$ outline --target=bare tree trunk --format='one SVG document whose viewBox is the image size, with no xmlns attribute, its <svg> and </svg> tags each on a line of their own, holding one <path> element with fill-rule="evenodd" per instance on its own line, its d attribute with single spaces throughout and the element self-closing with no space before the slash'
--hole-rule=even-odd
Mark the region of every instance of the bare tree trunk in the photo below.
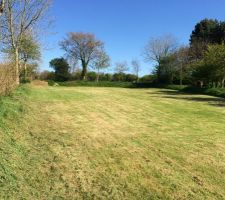
<svg viewBox="0 0 225 200">
<path fill-rule="evenodd" d="M 82 80 L 85 81 L 87 77 L 86 78 L 87 74 L 87 66 L 88 64 L 84 61 L 82 61 L 82 70 L 81 77 L 82 75 Z"/>
<path fill-rule="evenodd" d="M 27 63 L 25 61 L 24 66 L 24 79 L 26 82 L 27 78 Z"/>
<path fill-rule="evenodd" d="M 96 82 L 99 82 L 99 77 L 100 75 L 99 68 L 98 68 L 96 80 Z"/>
<path fill-rule="evenodd" d="M 17 48 L 15 51 L 15 69 L 16 79 L 16 83 L 18 86 L 20 82 L 19 77 L 19 70 L 20 72 L 19 67 L 19 53 Z"/>
</svg>

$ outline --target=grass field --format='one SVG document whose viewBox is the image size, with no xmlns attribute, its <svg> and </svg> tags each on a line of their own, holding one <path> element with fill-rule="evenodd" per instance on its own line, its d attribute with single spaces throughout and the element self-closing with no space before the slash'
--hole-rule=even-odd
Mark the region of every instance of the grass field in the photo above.
<svg viewBox="0 0 225 200">
<path fill-rule="evenodd" d="M 1 98 L 0 108 L 0 199 L 130 199 L 196 199 L 225 199 L 225 103 L 222 99 L 206 96 L 181 94 L 172 90 L 156 89 L 95 88 L 91 87 L 63 87 L 25 86 L 20 88 L 10 97 Z"/>
</svg>

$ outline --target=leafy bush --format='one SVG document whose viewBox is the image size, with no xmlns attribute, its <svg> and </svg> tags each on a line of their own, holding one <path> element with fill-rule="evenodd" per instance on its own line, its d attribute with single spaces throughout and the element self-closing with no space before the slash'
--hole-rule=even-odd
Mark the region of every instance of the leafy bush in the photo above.
<svg viewBox="0 0 225 200">
<path fill-rule="evenodd" d="M 20 83 L 26 84 L 24 83 L 30 83 L 31 81 L 27 78 L 22 78 L 20 81 Z"/>
<path fill-rule="evenodd" d="M 50 71 L 44 70 L 46 71 L 41 72 L 39 76 L 40 80 L 55 80 L 55 73 Z"/>
<path fill-rule="evenodd" d="M 55 86 L 56 83 L 52 80 L 49 80 L 48 83 L 49 86 Z"/>
<path fill-rule="evenodd" d="M 96 72 L 91 71 L 87 73 L 87 80 L 90 81 L 95 81 L 97 77 L 97 76 Z"/>
</svg>

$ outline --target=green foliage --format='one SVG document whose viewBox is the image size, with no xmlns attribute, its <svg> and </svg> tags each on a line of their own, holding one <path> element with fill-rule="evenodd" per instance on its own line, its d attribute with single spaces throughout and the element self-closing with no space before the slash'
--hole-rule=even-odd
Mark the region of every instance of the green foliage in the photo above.
<svg viewBox="0 0 225 200">
<path fill-rule="evenodd" d="M 42 72 L 41 72 L 39 76 L 40 80 L 55 80 L 55 74 L 56 73 L 52 72 L 46 70 Z"/>
<path fill-rule="evenodd" d="M 31 34 L 27 34 L 22 36 L 21 43 L 19 50 L 20 58 L 21 59 L 25 62 L 32 60 L 37 61 L 35 60 L 40 60 L 41 55 L 40 46 L 34 39 Z"/>
<path fill-rule="evenodd" d="M 139 80 L 141 82 L 151 82 L 149 83 L 153 82 L 156 82 L 156 76 L 151 74 L 150 75 L 146 75 L 142 76 Z"/>
<path fill-rule="evenodd" d="M 87 73 L 87 81 L 96 81 L 97 77 L 97 73 L 92 71 L 91 71 Z"/>
<path fill-rule="evenodd" d="M 224 87 L 225 75 L 225 45 L 223 44 L 220 45 L 218 44 L 214 45 L 210 45 L 208 46 L 208 50 L 206 51 L 202 60 L 196 63 L 195 64 L 195 69 L 193 73 L 193 75 L 197 81 L 197 79 L 203 80 L 205 84 L 209 85 L 214 83 L 218 84 L 219 81 L 220 85 L 220 86 Z"/>
<path fill-rule="evenodd" d="M 30 83 L 31 82 L 30 79 L 25 78 L 21 78 L 23 79 L 20 79 L 20 83 L 25 84 L 26 83 Z"/>
<path fill-rule="evenodd" d="M 48 85 L 51 86 L 55 86 L 56 82 L 55 84 L 55 81 L 51 80 L 48 80 Z"/>
<path fill-rule="evenodd" d="M 191 54 L 194 60 L 195 59 L 202 59 L 205 51 L 207 50 L 207 46 L 211 44 L 220 44 L 224 42 L 225 30 L 225 26 L 224 24 L 225 22 L 219 22 L 218 20 L 208 19 L 204 19 L 197 23 L 194 30 L 193 30 L 190 38 Z"/>
<path fill-rule="evenodd" d="M 133 74 L 119 73 L 115 73 L 114 75 L 113 73 L 112 79 L 113 81 L 124 82 L 133 82 L 137 80 L 137 76 Z"/>
<path fill-rule="evenodd" d="M 173 84 L 174 78 L 177 71 L 176 55 L 174 54 L 172 54 L 165 57 L 161 57 L 159 65 L 156 68 L 155 74 L 156 73 L 157 75 L 157 80 L 161 83 L 169 84 Z"/>
<path fill-rule="evenodd" d="M 69 65 L 65 59 L 63 58 L 56 58 L 50 61 L 50 67 L 54 69 L 55 71 L 55 81 L 66 81 L 68 80 L 70 76 L 69 69 L 70 69 Z"/>
<path fill-rule="evenodd" d="M 99 80 L 102 81 L 112 81 L 113 77 L 113 75 L 109 73 L 100 73 Z"/>
</svg>

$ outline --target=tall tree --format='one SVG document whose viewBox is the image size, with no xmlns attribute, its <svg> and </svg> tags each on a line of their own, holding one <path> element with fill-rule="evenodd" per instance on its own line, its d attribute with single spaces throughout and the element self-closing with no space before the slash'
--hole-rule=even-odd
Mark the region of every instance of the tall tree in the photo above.
<svg viewBox="0 0 225 200">
<path fill-rule="evenodd" d="M 155 62 L 158 64 L 160 64 L 161 59 L 164 57 L 166 57 L 175 51 L 177 47 L 177 40 L 171 35 L 163 35 L 163 36 L 156 38 L 151 38 L 145 47 L 144 50 L 143 54 L 145 61 L 150 62 L 154 61 Z"/>
<path fill-rule="evenodd" d="M 185 46 L 181 47 L 177 50 L 175 54 L 176 54 L 176 56 L 179 74 L 180 85 L 183 85 L 183 82 L 184 74 L 187 73 L 187 69 L 189 64 L 190 56 L 190 51 L 189 47 Z"/>
<path fill-rule="evenodd" d="M 110 58 L 103 49 L 102 51 L 98 56 L 95 62 L 94 63 L 94 69 L 98 70 L 97 71 L 97 75 L 96 79 L 97 83 L 99 81 L 100 71 L 100 70 L 108 68 L 110 65 Z"/>
<path fill-rule="evenodd" d="M 136 60 L 132 60 L 131 64 L 134 72 L 137 78 L 136 82 L 137 81 L 138 83 L 139 79 L 139 74 L 141 69 L 140 62 L 139 61 L 135 59 Z"/>
<path fill-rule="evenodd" d="M 127 62 L 126 61 L 122 62 L 117 62 L 115 65 L 115 72 L 121 74 L 127 72 L 125 71 L 129 71 L 128 70 Z"/>
<path fill-rule="evenodd" d="M 51 0 L 19 0 L 21 1 L 15 0 L 5 0 L 5 5 L 4 12 L 2 16 L 1 21 L 2 28 L 1 30 L 3 38 L 3 45 L 6 46 L 10 46 L 12 49 L 14 54 L 16 78 L 16 83 L 19 84 L 19 70 L 20 66 L 19 57 L 19 50 L 21 46 L 22 38 L 27 32 L 30 32 L 36 30 L 41 21 L 45 15 L 48 8 L 51 2 Z"/>
<path fill-rule="evenodd" d="M 88 65 L 92 62 L 97 59 L 103 47 L 103 43 L 100 40 L 96 39 L 95 35 L 94 34 L 78 32 L 72 32 L 67 35 L 67 36 L 60 44 L 61 48 L 66 52 L 67 57 L 72 57 L 75 59 L 80 61 L 82 66 L 82 80 L 86 80 Z"/>
<path fill-rule="evenodd" d="M 20 60 L 22 60 L 24 65 L 23 69 L 24 73 L 24 78 L 26 81 L 27 75 L 27 66 L 28 62 L 35 61 L 41 60 L 40 59 L 41 55 L 40 46 L 36 40 L 32 37 L 32 34 L 25 34 L 27 35 L 23 35 L 21 39 L 21 44 L 19 50 L 19 56 Z"/>
<path fill-rule="evenodd" d="M 114 76 L 119 78 L 117 79 L 120 81 L 122 81 L 123 78 L 125 74 L 125 72 L 129 70 L 128 65 L 127 67 L 127 62 L 125 61 L 123 62 L 117 62 L 115 65 L 115 70 L 114 68 L 115 73 Z"/>
<path fill-rule="evenodd" d="M 163 57 L 160 60 L 160 64 L 157 66 L 155 71 L 157 75 L 157 79 L 159 83 L 173 84 L 174 79 L 177 71 L 177 62 L 176 55 L 174 54 L 170 54 L 170 55 Z"/>
<path fill-rule="evenodd" d="M 203 58 L 205 50 L 206 51 L 207 50 L 207 46 L 210 44 L 219 44 L 224 41 L 224 36 L 222 32 L 222 25 L 218 20 L 210 19 L 204 19 L 197 23 L 190 37 L 190 47 L 192 59 L 197 60 L 197 61 Z"/>
<path fill-rule="evenodd" d="M 58 81 L 67 81 L 69 78 L 69 74 L 70 76 L 69 72 L 70 68 L 68 63 L 67 62 L 64 58 L 56 58 L 50 61 L 50 67 L 54 69 L 55 73 L 55 80 Z"/>
</svg>

